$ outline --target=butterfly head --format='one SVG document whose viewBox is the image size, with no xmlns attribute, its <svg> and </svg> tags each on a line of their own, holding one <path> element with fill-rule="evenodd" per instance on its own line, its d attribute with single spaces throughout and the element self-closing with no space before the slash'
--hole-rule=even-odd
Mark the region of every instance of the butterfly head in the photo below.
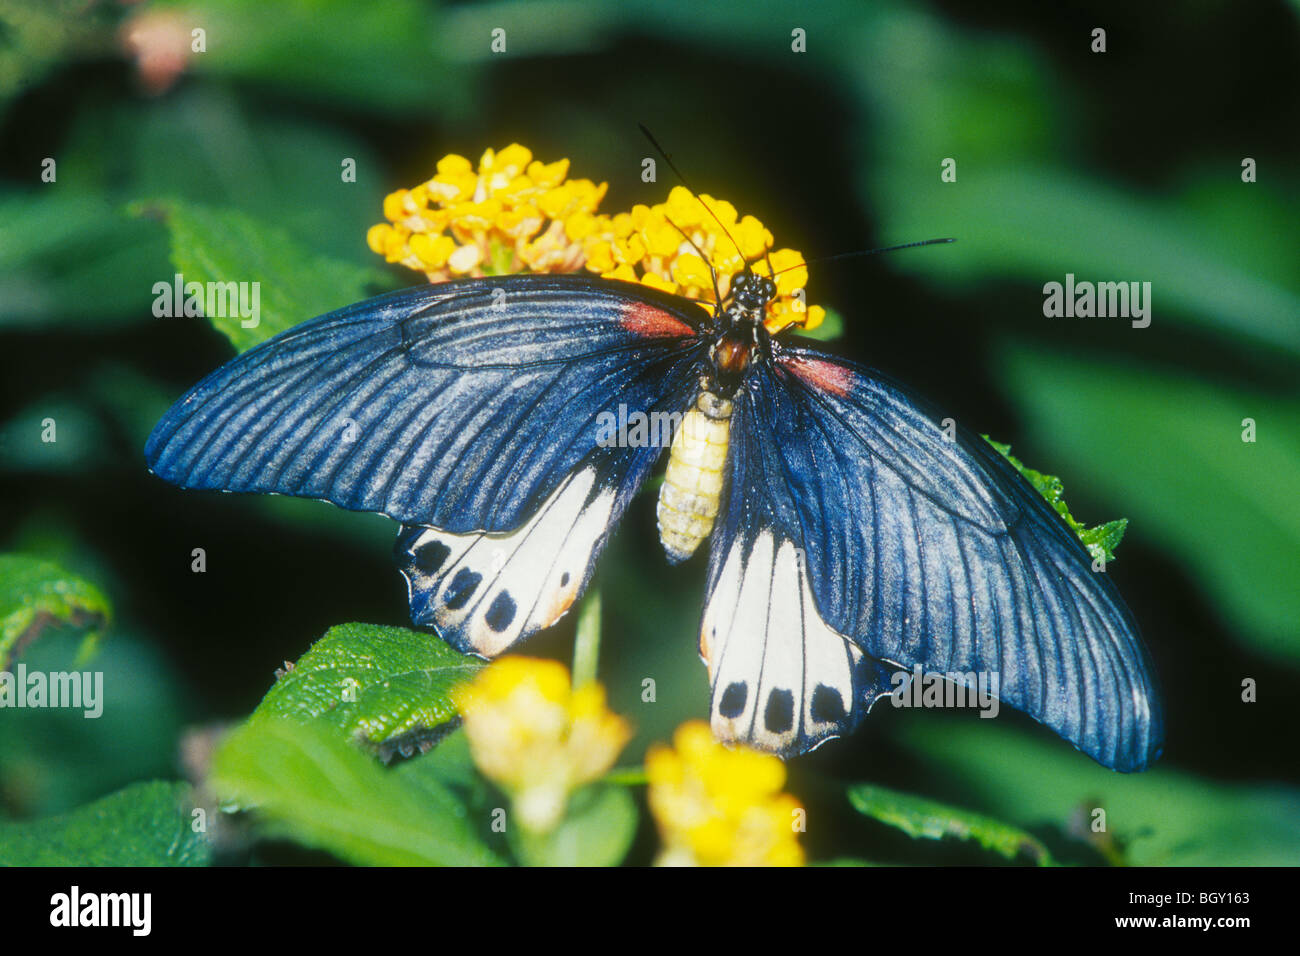
<svg viewBox="0 0 1300 956">
<path fill-rule="evenodd" d="M 776 296 L 777 290 L 775 282 L 770 278 L 755 273 L 747 267 L 733 276 L 729 285 L 725 313 L 730 319 L 733 326 L 745 321 L 762 323 L 767 307 Z"/>
</svg>

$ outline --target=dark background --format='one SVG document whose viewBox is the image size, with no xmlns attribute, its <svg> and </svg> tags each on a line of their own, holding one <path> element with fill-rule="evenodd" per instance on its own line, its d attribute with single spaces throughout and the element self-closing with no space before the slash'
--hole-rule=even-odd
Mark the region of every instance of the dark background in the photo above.
<svg viewBox="0 0 1300 956">
<path fill-rule="evenodd" d="M 1124 859 L 1138 863 L 1266 863 L 1300 859 L 1300 757 L 1293 701 L 1300 699 L 1300 315 L 1296 4 L 1279 3 L 1115 4 L 658 4 L 653 11 L 611 4 L 320 4 L 307 16 L 290 3 L 38 4 L 0 21 L 0 547 L 52 557 L 103 586 L 117 616 L 98 661 L 117 697 L 101 721 L 0 716 L 0 816 L 29 817 L 68 809 L 137 778 L 178 776 L 177 745 L 185 726 L 246 716 L 269 686 L 275 668 L 341 621 L 406 623 L 405 586 L 390 562 L 391 523 L 313 503 L 179 492 L 146 474 L 143 439 L 169 403 L 233 352 L 205 320 L 153 318 L 151 286 L 174 273 L 163 225 L 127 214 L 128 203 L 171 197 L 241 211 L 284 229 L 312 252 L 386 270 L 364 244 L 386 192 L 428 179 L 439 156 L 523 142 L 542 160 L 569 157 L 573 176 L 610 182 L 603 212 L 664 200 L 672 181 L 640 182 L 647 124 L 701 190 L 732 202 L 810 258 L 941 235 L 959 243 L 815 267 L 809 296 L 845 317 L 844 337 L 831 346 L 906 381 L 970 427 L 1010 444 L 1029 466 L 1062 476 L 1073 513 L 1086 523 L 1131 519 L 1111 572 L 1141 624 L 1166 695 L 1168 749 L 1157 769 L 1130 779 L 1102 770 L 1030 720 L 878 710 L 854 738 L 833 743 L 793 766 L 791 788 L 838 821 L 809 835 L 814 855 L 967 862 L 966 851 L 911 842 L 869 821 L 840 816 L 830 780 L 882 782 L 1016 821 L 1082 862 L 1108 850 L 1074 832 L 1079 808 L 1106 806 Z M 706 709 L 707 682 L 695 648 L 705 559 L 670 569 L 662 559 L 649 496 L 633 507 L 597 572 L 607 607 L 600 676 L 640 732 L 630 756 Z M 1134 330 L 1125 319 L 1045 319 L 1041 286 L 1070 272 L 1090 281 L 1152 281 L 1153 325 Z M 208 29 L 208 50 L 150 89 L 127 37 L 172 15 Z M 568 620 L 527 648 L 568 659 L 573 625 Z M 358 183 L 338 181 L 342 156 L 358 159 Z M 656 677 L 659 702 L 640 703 L 641 677 Z M 43 417 L 58 420 L 58 444 L 39 443 Z M 39 182 L 42 158 L 58 160 L 58 183 Z M 190 573 L 191 548 L 207 549 L 207 574 Z M 507 29 L 507 53 L 488 52 L 493 27 Z M 393 268 L 374 290 L 420 279 Z M 939 182 L 944 157 L 958 160 L 957 183 Z M 1090 52 L 1092 28 L 1107 29 L 1107 53 Z M 1242 679 L 1258 681 L 1259 702 L 1241 703 Z M 1258 183 L 1241 182 L 1242 158 L 1258 161 Z M 790 51 L 792 28 L 807 30 L 807 53 Z M 1240 441 L 1246 417 L 1257 421 L 1257 442 Z M 55 638 L 32 653 L 67 654 Z"/>
</svg>

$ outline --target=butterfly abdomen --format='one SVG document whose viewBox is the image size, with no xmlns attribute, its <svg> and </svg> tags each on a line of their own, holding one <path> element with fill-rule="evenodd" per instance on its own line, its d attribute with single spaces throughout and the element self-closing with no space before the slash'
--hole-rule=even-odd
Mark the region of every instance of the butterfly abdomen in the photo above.
<svg viewBox="0 0 1300 956">
<path fill-rule="evenodd" d="M 702 388 L 693 406 L 685 415 L 673 438 L 665 479 L 660 491 L 657 514 L 661 541 L 669 559 L 675 563 L 690 557 L 711 531 L 718 513 L 729 440 L 733 402 Z"/>
</svg>

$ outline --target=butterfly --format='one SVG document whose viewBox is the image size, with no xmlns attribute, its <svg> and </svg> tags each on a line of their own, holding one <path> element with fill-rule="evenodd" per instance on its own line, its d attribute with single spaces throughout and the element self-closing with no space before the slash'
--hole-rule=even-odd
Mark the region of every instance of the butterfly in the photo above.
<svg viewBox="0 0 1300 956">
<path fill-rule="evenodd" d="M 1035 717 L 1107 768 L 1140 771 L 1160 753 L 1162 720 L 1149 661 L 1130 611 L 1071 529 L 1003 456 L 970 431 L 945 431 L 930 405 L 881 373 L 769 333 L 762 320 L 777 286 L 745 265 L 715 309 L 635 283 L 578 275 L 535 274 L 454 280 L 369 299 L 286 330 L 213 372 L 168 410 L 147 441 L 146 460 L 154 474 L 185 488 L 293 495 L 389 516 L 402 524 L 394 552 L 408 585 L 411 618 L 463 651 L 491 659 L 559 620 L 580 599 L 609 536 L 670 444 L 657 506 L 660 537 L 669 561 L 682 561 L 709 541 L 708 578 L 698 646 L 711 680 L 711 724 L 717 738 L 791 757 L 853 730 L 876 701 L 894 692 L 899 670 L 998 674 L 1000 700 Z M 615 430 L 612 421 L 650 426 Z"/>
</svg>

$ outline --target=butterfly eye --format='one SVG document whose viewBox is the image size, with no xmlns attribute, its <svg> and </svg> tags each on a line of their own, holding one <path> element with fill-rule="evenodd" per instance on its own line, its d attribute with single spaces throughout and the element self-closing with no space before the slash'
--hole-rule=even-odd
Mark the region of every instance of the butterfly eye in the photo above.
<svg viewBox="0 0 1300 956">
<path fill-rule="evenodd" d="M 745 273 L 740 273 L 733 277 L 730 286 L 732 290 L 738 290 L 746 288 L 748 285 L 748 275 Z"/>
<path fill-rule="evenodd" d="M 761 281 L 761 291 L 765 298 L 770 300 L 775 297 L 776 291 L 776 284 L 769 278 L 763 278 Z"/>
</svg>

